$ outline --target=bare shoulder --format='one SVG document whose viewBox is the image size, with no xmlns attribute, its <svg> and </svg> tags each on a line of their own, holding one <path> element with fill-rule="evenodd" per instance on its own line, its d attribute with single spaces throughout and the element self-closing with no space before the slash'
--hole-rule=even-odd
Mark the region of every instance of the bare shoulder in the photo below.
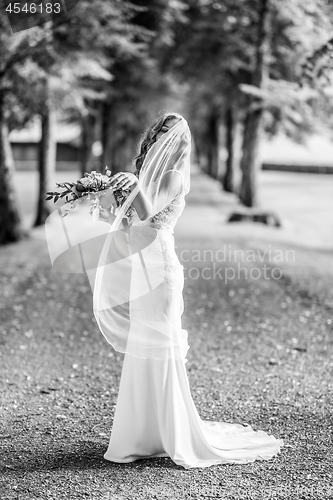
<svg viewBox="0 0 333 500">
<path fill-rule="evenodd" d="M 182 187 L 183 177 L 181 173 L 179 171 L 175 170 L 170 170 L 165 172 L 162 176 L 161 183 L 161 187 L 165 188 L 166 189 L 171 188 L 176 191 L 180 191 L 181 187 Z"/>
</svg>

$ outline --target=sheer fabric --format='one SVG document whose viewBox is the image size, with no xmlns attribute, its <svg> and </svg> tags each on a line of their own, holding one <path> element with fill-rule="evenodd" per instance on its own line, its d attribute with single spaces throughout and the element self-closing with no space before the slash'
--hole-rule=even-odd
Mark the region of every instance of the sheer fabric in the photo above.
<svg viewBox="0 0 333 500">
<path fill-rule="evenodd" d="M 165 240 L 161 236 L 161 229 L 154 226 L 153 220 L 181 196 L 185 196 L 190 188 L 190 168 L 191 134 L 186 120 L 182 118 L 152 145 L 147 154 L 140 171 L 138 182 L 121 207 L 116 208 L 112 191 L 105 192 L 101 198 L 101 205 L 109 207 L 115 218 L 111 225 L 91 220 L 83 199 L 80 208 L 63 219 L 61 208 L 50 217 L 47 225 L 47 236 L 51 259 L 56 270 L 63 272 L 86 272 L 93 292 L 93 309 L 98 326 L 108 342 L 118 351 L 140 358 L 170 359 L 185 359 L 188 348 L 187 332 L 181 328 L 178 316 L 182 306 L 182 293 L 175 295 L 170 285 L 170 273 L 167 266 L 170 255 L 166 254 Z M 145 195 L 151 206 L 150 218 L 137 224 L 128 223 L 135 211 L 131 205 L 140 190 Z M 175 254 L 171 257 L 177 259 L 177 265 L 181 266 Z"/>
<path fill-rule="evenodd" d="M 147 153 L 142 166 L 140 170 L 139 181 L 136 187 L 119 210 L 116 218 L 112 225 L 111 230 L 114 230 L 118 228 L 129 207 L 140 190 L 141 190 L 151 203 L 153 216 L 165 208 L 174 198 L 178 194 L 173 181 L 175 173 L 180 174 L 182 181 L 182 190 L 185 196 L 190 191 L 190 164 L 191 142 L 191 134 L 186 120 L 183 117 L 150 147 Z"/>
<path fill-rule="evenodd" d="M 184 359 L 188 350 L 187 332 L 181 328 L 177 316 L 180 297 L 175 301 L 166 273 L 166 257 L 158 229 L 148 223 L 144 225 L 123 227 L 123 232 L 119 234 L 118 227 L 139 190 L 146 196 L 152 207 L 150 219 L 159 214 L 181 193 L 185 196 L 190 189 L 190 165 L 191 135 L 186 121 L 183 117 L 149 149 L 141 168 L 138 183 L 120 209 L 112 225 L 101 255 L 97 269 L 94 290 L 94 314 L 100 329 L 108 341 L 118 350 L 140 358 L 173 359 Z M 182 180 L 180 193 L 179 184 L 175 179 L 179 174 Z"/>
</svg>

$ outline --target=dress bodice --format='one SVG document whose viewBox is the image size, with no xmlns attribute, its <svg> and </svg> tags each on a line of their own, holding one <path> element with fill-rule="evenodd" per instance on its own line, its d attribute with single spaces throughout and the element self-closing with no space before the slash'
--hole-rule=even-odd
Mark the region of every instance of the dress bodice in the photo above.
<svg viewBox="0 0 333 500">
<path fill-rule="evenodd" d="M 174 232 L 174 228 L 178 219 L 180 216 L 185 206 L 185 196 L 183 192 L 180 192 L 165 208 L 153 216 L 147 219 L 143 220 L 140 219 L 134 207 L 130 207 L 127 213 L 128 226 L 147 226 L 152 227 L 159 230 L 166 230 L 172 233 Z"/>
</svg>

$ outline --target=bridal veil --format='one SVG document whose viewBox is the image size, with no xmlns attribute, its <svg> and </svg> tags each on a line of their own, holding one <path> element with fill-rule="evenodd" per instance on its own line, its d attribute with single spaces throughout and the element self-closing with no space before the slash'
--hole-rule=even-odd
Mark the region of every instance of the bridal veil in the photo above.
<svg viewBox="0 0 333 500">
<path fill-rule="evenodd" d="M 158 139 L 149 149 L 140 170 L 137 184 L 120 207 L 116 207 L 112 189 L 99 194 L 100 204 L 110 208 L 114 218 L 111 224 L 93 220 L 88 213 L 88 196 L 82 196 L 76 210 L 71 211 L 67 217 L 63 217 L 67 204 L 54 211 L 46 221 L 46 234 L 51 262 L 55 271 L 66 273 L 87 273 L 93 293 L 93 309 L 97 324 L 108 342 L 118 351 L 141 358 L 169 359 L 184 359 L 188 348 L 186 330 L 182 329 L 173 312 L 156 306 L 157 301 L 170 302 L 170 294 L 174 293 L 169 287 L 166 272 L 166 261 L 165 248 L 162 233 L 149 222 L 163 210 L 179 195 L 186 195 L 190 188 L 190 168 L 191 134 L 186 120 L 179 115 L 179 121 Z M 140 190 L 151 203 L 150 217 L 138 225 L 131 226 L 126 223 L 126 218 L 131 205 Z M 176 175 L 181 178 L 181 190 L 179 193 L 179 182 L 175 182 Z"/>
</svg>

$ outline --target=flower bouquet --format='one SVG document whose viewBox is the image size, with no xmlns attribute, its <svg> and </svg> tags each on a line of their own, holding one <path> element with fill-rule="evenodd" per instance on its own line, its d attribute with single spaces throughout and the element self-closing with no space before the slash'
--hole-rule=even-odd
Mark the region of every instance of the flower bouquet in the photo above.
<svg viewBox="0 0 333 500">
<path fill-rule="evenodd" d="M 100 199 L 101 195 L 110 194 L 109 190 L 111 186 L 111 169 L 110 171 L 106 165 L 105 170 L 105 175 L 99 172 L 93 171 L 89 173 L 85 173 L 82 178 L 75 182 L 56 183 L 56 185 L 64 190 L 60 192 L 46 192 L 47 196 L 44 200 L 49 200 L 53 199 L 54 203 L 61 199 L 65 199 L 65 203 L 70 203 L 70 209 L 75 209 L 77 201 L 86 196 L 91 200 L 89 208 L 89 212 L 95 220 L 99 220 Z M 130 190 L 117 189 L 112 192 L 116 205 L 115 207 L 111 202 L 108 208 L 111 208 L 111 213 L 115 213 L 116 208 L 122 205 L 129 194 Z M 62 217 L 68 215 L 70 210 L 66 209 Z"/>
</svg>

